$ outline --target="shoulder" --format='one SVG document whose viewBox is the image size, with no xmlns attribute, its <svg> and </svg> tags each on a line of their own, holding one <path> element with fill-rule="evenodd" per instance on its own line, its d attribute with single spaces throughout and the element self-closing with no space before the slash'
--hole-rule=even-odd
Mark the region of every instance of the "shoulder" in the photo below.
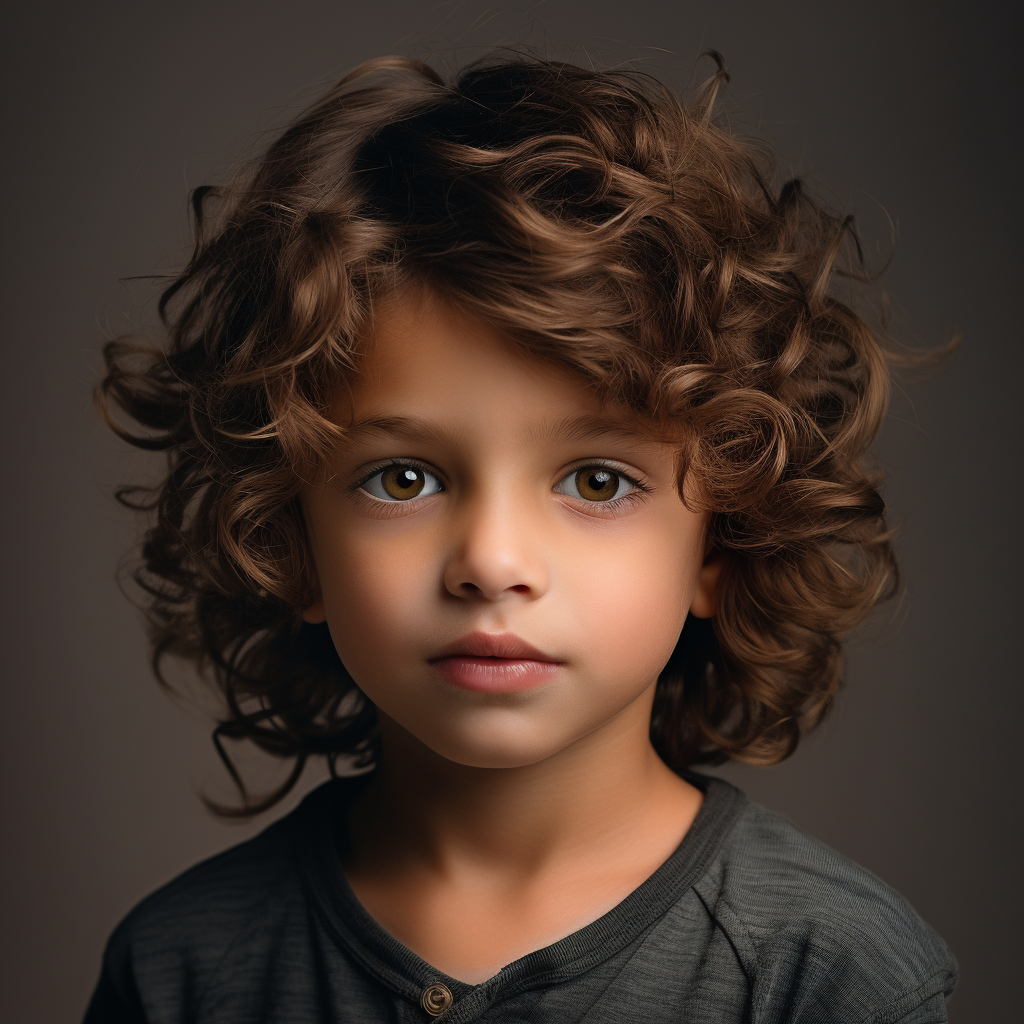
<svg viewBox="0 0 1024 1024">
<path fill-rule="evenodd" d="M 782 1020 L 826 1019 L 871 1022 L 896 1021 L 933 999 L 939 1007 L 956 982 L 957 964 L 948 947 L 902 896 L 868 871 L 808 835 L 781 816 L 755 804 L 746 804 L 723 842 L 717 858 L 695 888 L 710 913 L 728 935 L 751 981 L 756 1001 L 783 1011 Z"/>
<path fill-rule="evenodd" d="M 156 1009 L 168 1020 L 189 1019 L 225 961 L 239 958 L 255 971 L 273 954 L 271 937 L 288 928 L 290 918 L 304 912 L 302 872 L 295 853 L 296 843 L 324 798 L 322 786 L 297 809 L 256 836 L 192 867 L 151 894 L 131 910 L 112 933 L 104 955 L 103 975 L 95 998 L 145 1009 L 144 1020 Z"/>
<path fill-rule="evenodd" d="M 177 936 L 194 943 L 204 936 L 220 936 L 254 914 L 265 912 L 277 892 L 294 873 L 289 838 L 291 821 L 285 817 L 252 839 L 241 843 L 190 868 L 140 901 L 119 924 L 111 942 L 129 943 L 136 949 L 154 940 L 166 948 Z"/>
</svg>

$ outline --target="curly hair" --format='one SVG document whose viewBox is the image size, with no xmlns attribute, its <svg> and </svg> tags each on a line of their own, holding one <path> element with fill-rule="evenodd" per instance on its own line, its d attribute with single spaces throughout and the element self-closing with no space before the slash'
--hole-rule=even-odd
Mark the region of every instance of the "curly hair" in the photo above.
<svg viewBox="0 0 1024 1024">
<path fill-rule="evenodd" d="M 292 788 L 311 754 L 371 766 L 379 754 L 375 710 L 346 672 L 324 626 L 301 622 L 314 587 L 297 491 L 320 471 L 342 431 L 328 416 L 332 396 L 355 371 L 375 300 L 414 281 L 497 327 L 531 354 L 572 369 L 602 394 L 662 424 L 680 426 L 680 473 L 697 483 L 687 502 L 709 512 L 709 545 L 727 564 L 714 620 L 689 619 L 656 687 L 650 737 L 672 768 L 733 759 L 765 764 L 783 760 L 833 703 L 841 675 L 841 637 L 896 586 L 896 567 L 876 475 L 864 460 L 884 412 L 889 384 L 887 356 L 876 332 L 832 293 L 836 273 L 867 279 L 851 223 L 812 200 L 796 179 L 778 186 L 769 154 L 744 141 L 714 118 L 716 92 L 727 77 L 721 63 L 690 103 L 648 75 L 630 69 L 598 71 L 503 51 L 470 65 L 448 84 L 426 64 L 396 56 L 373 60 L 351 71 L 230 184 L 194 191 L 195 246 L 190 261 L 164 291 L 158 308 L 169 339 L 161 348 L 122 338 L 105 346 L 107 374 L 96 392 L 101 412 L 120 435 L 139 447 L 167 453 L 168 472 L 159 487 L 118 492 L 125 503 L 155 513 L 136 578 L 146 591 L 156 673 L 168 654 L 190 659 L 218 686 L 226 707 L 213 739 L 241 793 L 242 805 L 219 813 L 249 815 L 271 806 Z M 245 739 L 294 764 L 286 781 L 271 793 L 252 798 L 224 748 L 223 739 Z"/>
</svg>

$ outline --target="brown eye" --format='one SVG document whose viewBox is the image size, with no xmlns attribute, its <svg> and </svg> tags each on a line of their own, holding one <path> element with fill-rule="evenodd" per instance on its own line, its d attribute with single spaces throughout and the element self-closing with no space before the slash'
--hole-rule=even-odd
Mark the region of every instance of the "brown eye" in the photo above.
<svg viewBox="0 0 1024 1024">
<path fill-rule="evenodd" d="M 384 501 L 395 502 L 407 501 L 414 498 L 428 496 L 444 489 L 435 475 L 413 464 L 403 463 L 393 463 L 374 473 L 359 486 L 374 497 Z"/>
<path fill-rule="evenodd" d="M 422 491 L 425 483 L 425 477 L 421 470 L 407 466 L 392 466 L 382 474 L 381 481 L 383 487 L 389 496 L 399 500 L 415 497 Z"/>
<path fill-rule="evenodd" d="M 581 497 L 593 501 L 607 501 L 616 495 L 619 485 L 619 478 L 617 474 L 605 469 L 585 468 L 575 473 L 575 482 L 577 491 Z"/>
<path fill-rule="evenodd" d="M 608 467 L 599 465 L 583 466 L 567 476 L 555 487 L 555 491 L 592 503 L 607 503 L 625 496 L 632 492 L 642 489 L 622 473 Z"/>
</svg>

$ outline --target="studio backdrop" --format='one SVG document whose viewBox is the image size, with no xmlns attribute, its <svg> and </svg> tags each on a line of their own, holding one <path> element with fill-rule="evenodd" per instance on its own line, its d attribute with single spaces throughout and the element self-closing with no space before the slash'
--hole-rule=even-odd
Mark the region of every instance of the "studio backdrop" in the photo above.
<svg viewBox="0 0 1024 1024">
<path fill-rule="evenodd" d="M 21 1024 L 76 1020 L 84 1008 L 109 930 L 137 900 L 188 866 L 258 831 L 324 776 L 314 767 L 286 806 L 249 824 L 224 824 L 205 812 L 199 794 L 230 799 L 231 790 L 210 745 L 210 702 L 184 669 L 174 678 L 180 697 L 162 694 L 151 676 L 140 614 L 120 590 L 116 573 L 142 528 L 111 496 L 117 484 L 151 478 L 156 469 L 107 432 L 90 406 L 102 340 L 155 323 L 156 283 L 137 278 L 172 271 L 188 254 L 186 194 L 195 185 L 224 179 L 321 89 L 362 60 L 389 52 L 421 57 L 445 74 L 495 45 L 517 45 L 586 65 L 629 63 L 686 90 L 712 70 L 699 54 L 714 47 L 733 76 L 720 105 L 736 130 L 774 143 L 782 176 L 800 175 L 829 205 L 855 214 L 869 264 L 883 267 L 893 336 L 912 346 L 936 347 L 962 332 L 962 344 L 938 369 L 901 376 L 878 448 L 905 578 L 902 596 L 870 621 L 850 645 L 845 687 L 833 717 L 781 767 L 719 769 L 745 791 L 893 884 L 949 943 L 961 963 L 961 981 L 949 1009 L 953 1022 L 1009 1021 L 1017 1010 L 1019 861 L 1021 383 L 1018 58 L 1006 5 L 863 3 L 557 0 L 538 3 L 313 0 L 150 4 L 107 2 L 23 4 L 7 16 L 5 38 L 3 415 L 5 420 L 4 557 L 4 925 L 0 1017 Z M 251 759 L 256 784 L 277 780 L 280 766 Z"/>
</svg>

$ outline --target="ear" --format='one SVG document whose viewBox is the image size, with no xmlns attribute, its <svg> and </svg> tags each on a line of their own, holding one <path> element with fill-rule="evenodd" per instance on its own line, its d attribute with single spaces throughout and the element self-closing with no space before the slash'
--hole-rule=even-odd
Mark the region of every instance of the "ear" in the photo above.
<svg viewBox="0 0 1024 1024">
<path fill-rule="evenodd" d="M 314 598 L 310 605 L 302 610 L 302 620 L 308 623 L 315 624 L 326 622 L 326 613 L 319 582 L 314 579 Z"/>
<path fill-rule="evenodd" d="M 690 606 L 690 613 L 698 618 L 710 618 L 714 615 L 717 608 L 718 590 L 726 559 L 722 552 L 714 552 L 706 558 L 700 570 Z"/>
</svg>

